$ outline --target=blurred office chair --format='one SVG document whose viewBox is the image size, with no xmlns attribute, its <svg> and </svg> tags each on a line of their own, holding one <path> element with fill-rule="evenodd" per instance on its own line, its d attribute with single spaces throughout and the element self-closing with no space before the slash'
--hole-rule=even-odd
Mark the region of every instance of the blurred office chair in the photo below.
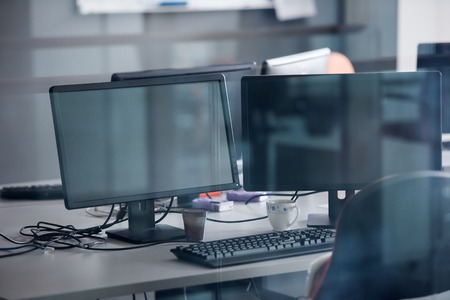
<svg viewBox="0 0 450 300">
<path fill-rule="evenodd" d="M 354 67 L 350 60 L 349 61 L 348 57 L 341 53 L 337 52 L 331 52 L 329 58 L 327 69 L 327 73 L 330 74 L 354 73 L 355 71 Z"/>
<path fill-rule="evenodd" d="M 317 264 L 309 275 L 310 298 L 316 300 L 331 299 L 335 300 L 344 299 L 398 299 L 422 297 L 450 290 L 450 174 L 436 171 L 425 171 L 388 177 L 372 184 L 363 189 L 349 200 L 343 208 L 337 224 L 337 234 L 332 257 Z"/>
</svg>

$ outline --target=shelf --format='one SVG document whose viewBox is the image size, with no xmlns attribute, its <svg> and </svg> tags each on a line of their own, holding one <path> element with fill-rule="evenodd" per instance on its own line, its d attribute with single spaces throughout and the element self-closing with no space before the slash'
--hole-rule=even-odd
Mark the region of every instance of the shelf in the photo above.
<svg viewBox="0 0 450 300">
<path fill-rule="evenodd" d="M 253 38 L 260 36 L 265 37 L 268 35 L 302 35 L 325 34 L 340 34 L 356 32 L 364 28 L 365 25 L 356 25 L 317 25 L 315 26 L 305 25 L 265 27 L 237 30 L 229 30 L 209 32 L 165 32 L 148 34 L 126 35 L 115 35 L 111 36 L 105 35 L 99 35 L 76 37 L 70 37 L 16 38 L 0 39 L 0 46 L 3 50 L 9 48 L 15 49 L 22 48 L 52 48 L 101 45 L 124 44 L 143 44 L 158 41 L 158 42 L 212 40 L 242 39 Z"/>
</svg>

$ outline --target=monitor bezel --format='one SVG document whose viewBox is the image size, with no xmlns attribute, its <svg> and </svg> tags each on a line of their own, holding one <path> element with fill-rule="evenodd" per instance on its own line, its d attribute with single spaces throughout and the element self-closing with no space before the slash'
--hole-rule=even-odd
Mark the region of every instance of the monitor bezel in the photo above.
<svg viewBox="0 0 450 300">
<path fill-rule="evenodd" d="M 51 87 L 49 91 L 55 132 L 60 172 L 64 193 L 64 201 L 66 209 L 74 209 L 139 201 L 156 200 L 156 199 L 181 196 L 188 194 L 237 189 L 240 187 L 233 136 L 231 125 L 228 98 L 226 90 L 224 76 L 219 74 L 207 74 L 203 75 L 195 75 L 180 77 L 170 77 L 136 80 L 108 82 L 63 85 Z M 224 115 L 226 137 L 229 147 L 229 151 L 231 175 L 231 182 L 226 183 L 167 191 L 150 191 L 147 193 L 115 197 L 95 197 L 81 202 L 74 198 L 71 192 L 72 188 L 66 167 L 66 155 L 62 130 L 62 124 L 59 113 L 60 109 L 59 97 L 59 93 L 105 89 L 128 88 L 161 85 L 192 83 L 197 82 L 218 82 L 221 95 L 222 110 Z"/>
<path fill-rule="evenodd" d="M 111 81 L 138 80 L 157 77 L 186 76 L 219 73 L 235 72 L 249 70 L 253 71 L 256 75 L 257 63 L 253 61 L 251 62 L 241 62 L 226 64 L 215 64 L 207 66 L 203 66 L 186 68 L 170 68 L 152 69 L 140 71 L 128 72 L 116 72 L 111 75 Z"/>
</svg>

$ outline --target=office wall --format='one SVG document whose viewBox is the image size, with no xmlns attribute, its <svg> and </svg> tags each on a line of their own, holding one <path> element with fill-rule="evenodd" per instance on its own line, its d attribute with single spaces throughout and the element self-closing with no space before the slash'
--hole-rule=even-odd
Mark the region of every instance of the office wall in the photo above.
<svg viewBox="0 0 450 300">
<path fill-rule="evenodd" d="M 360 0 L 347 0 L 347 22 L 351 24 L 367 24 L 363 29 L 346 37 L 347 49 L 346 53 L 354 62 L 362 61 L 366 61 L 370 59 L 377 60 L 385 58 L 394 58 L 396 53 L 397 25 L 397 5 L 395 0 L 362 1 Z"/>
<path fill-rule="evenodd" d="M 395 16 L 383 17 L 382 11 L 396 12 L 396 4 L 390 0 L 317 0 L 318 15 L 312 18 L 281 22 L 277 20 L 273 10 L 221 11 L 207 12 L 144 14 L 82 15 L 77 12 L 74 0 L 6 0 L 0 3 L 0 184 L 58 178 L 59 173 L 48 93 L 48 88 L 53 85 L 110 80 L 110 73 L 148 69 L 174 67 L 187 67 L 241 61 L 254 61 L 261 63 L 264 59 L 324 47 L 343 52 L 354 60 L 374 59 L 395 54 Z"/>
<path fill-rule="evenodd" d="M 398 19 L 398 43 L 397 47 L 398 51 L 397 69 L 400 71 L 408 71 L 416 69 L 417 47 L 419 43 L 428 42 L 450 42 L 450 20 L 449 16 L 450 12 L 450 1 L 446 0 L 398 0 L 398 7 L 399 14 Z"/>
</svg>

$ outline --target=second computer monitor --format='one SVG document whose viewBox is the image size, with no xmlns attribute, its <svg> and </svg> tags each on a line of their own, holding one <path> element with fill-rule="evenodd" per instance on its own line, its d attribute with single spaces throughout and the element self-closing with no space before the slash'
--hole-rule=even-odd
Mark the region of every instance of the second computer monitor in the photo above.
<svg viewBox="0 0 450 300">
<path fill-rule="evenodd" d="M 330 195 L 330 217 L 334 222 L 337 212 L 333 209 L 339 209 L 334 196 L 338 190 L 355 191 L 374 180 L 393 174 L 422 170 L 441 170 L 440 100 L 440 72 L 401 72 L 341 74 L 266 76 L 250 76 L 242 79 L 243 145 L 243 188 L 248 191 L 328 191 Z"/>
<path fill-rule="evenodd" d="M 175 68 L 148 70 L 134 72 L 114 73 L 111 79 L 112 81 L 133 80 L 152 78 L 158 78 L 178 76 L 188 76 L 196 74 L 212 74 L 219 73 L 224 75 L 226 82 L 226 87 L 228 95 L 233 132 L 234 136 L 237 159 L 240 159 L 242 154 L 241 111 L 241 78 L 244 76 L 256 74 L 256 62 L 243 62 L 240 63 L 213 65 L 189 68 Z"/>
<path fill-rule="evenodd" d="M 323 48 L 315 50 L 300 53 L 286 56 L 269 59 L 263 62 L 261 70 L 261 75 L 279 75 L 302 74 L 317 74 L 326 73 L 328 65 L 329 58 L 331 51 L 329 48 Z"/>
</svg>

